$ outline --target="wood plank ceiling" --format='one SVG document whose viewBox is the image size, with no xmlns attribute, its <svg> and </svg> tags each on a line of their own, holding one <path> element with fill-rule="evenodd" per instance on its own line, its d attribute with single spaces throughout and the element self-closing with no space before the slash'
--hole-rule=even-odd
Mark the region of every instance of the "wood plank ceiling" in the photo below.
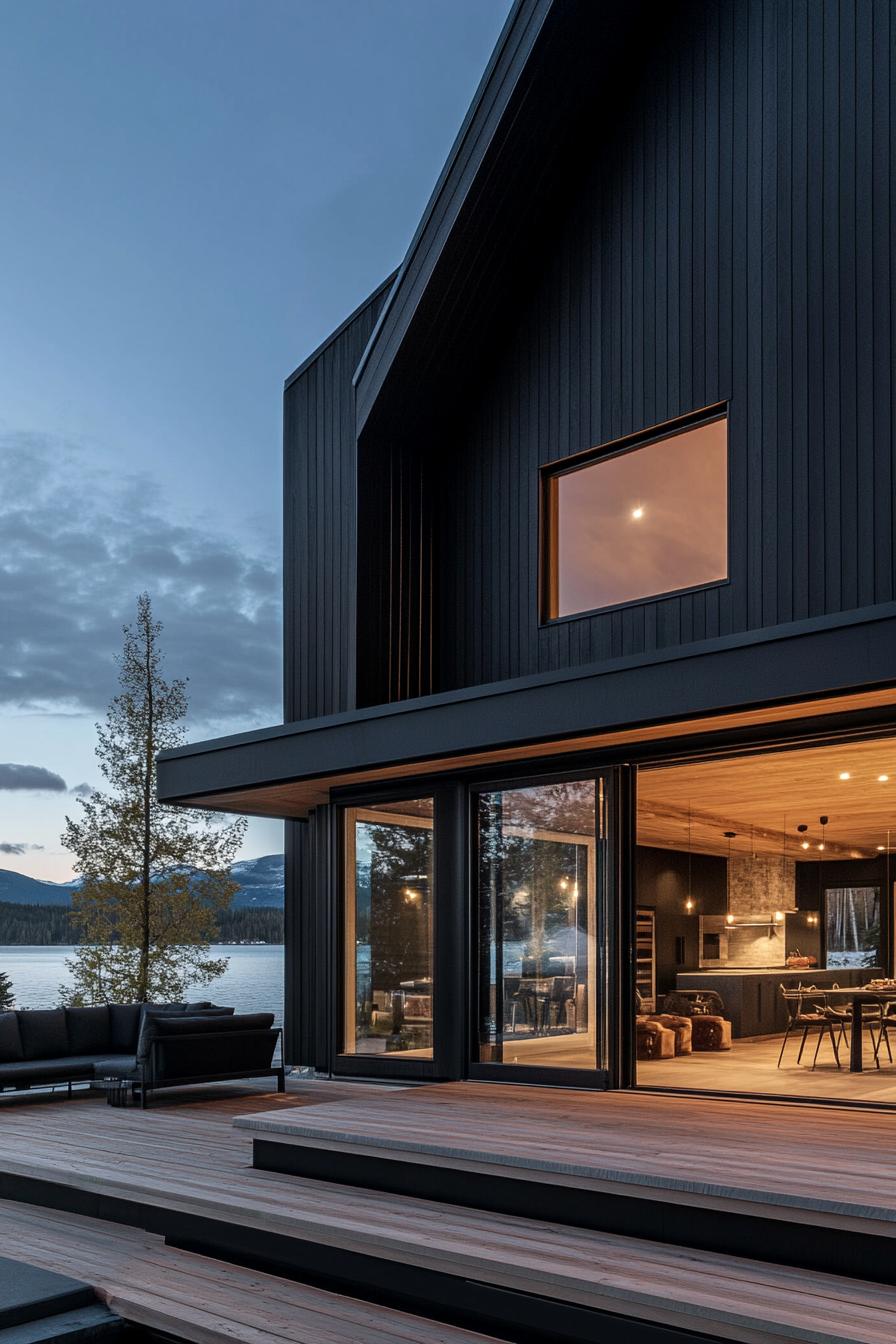
<svg viewBox="0 0 896 1344">
<path fill-rule="evenodd" d="M 638 843 L 686 851 L 689 846 L 694 852 L 723 855 L 729 850 L 724 831 L 733 830 L 732 853 L 776 854 L 804 860 L 872 857 L 896 844 L 896 738 L 888 737 L 815 748 L 790 750 L 641 770 L 638 783 Z M 824 827 L 819 818 L 829 818 Z"/>
</svg>

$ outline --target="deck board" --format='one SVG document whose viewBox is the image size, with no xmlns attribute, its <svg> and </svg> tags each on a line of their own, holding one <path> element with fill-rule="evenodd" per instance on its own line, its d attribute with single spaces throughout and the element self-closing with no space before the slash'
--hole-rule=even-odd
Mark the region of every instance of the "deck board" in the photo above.
<svg viewBox="0 0 896 1344">
<path fill-rule="evenodd" d="M 259 1228 L 308 1244 L 504 1288 L 748 1344 L 796 1338 L 819 1343 L 891 1344 L 896 1335 L 896 1289 L 874 1283 L 547 1222 L 251 1169 L 251 1133 L 231 1122 L 248 1111 L 298 1120 L 326 1132 L 334 1111 L 345 1125 L 354 1107 L 357 1123 L 390 1124 L 397 1134 L 439 1124 L 457 1124 L 463 1098 L 447 1096 L 438 1088 L 339 1093 L 340 1101 L 327 1103 L 324 1083 L 313 1094 L 166 1104 L 146 1112 L 110 1109 L 97 1100 L 0 1107 L 0 1170 L 132 1201 L 149 1211 L 198 1214 L 226 1225 Z M 254 1272 L 200 1257 L 171 1261 L 178 1253 L 147 1232 L 9 1201 L 0 1203 L 0 1237 L 30 1263 L 47 1263 L 108 1288 L 110 1305 L 135 1320 L 147 1320 L 160 1282 L 166 1289 L 157 1328 L 170 1329 L 179 1312 L 185 1312 L 191 1340 L 206 1344 L 216 1339 L 215 1312 L 234 1283 L 245 1300 L 237 1339 L 254 1344 L 277 1337 L 280 1297 L 290 1301 L 301 1285 L 263 1274 L 265 1311 L 274 1311 L 269 1322 L 251 1308 Z M 562 1128 L 584 1122 L 577 1096 L 513 1088 L 539 1114 L 556 1102 L 553 1119 Z M 659 1143 L 653 1122 L 644 1114 L 629 1130 L 640 1152 L 658 1163 L 667 1149 L 669 1130 Z M 473 1089 L 463 1128 L 480 1143 L 495 1089 Z M 727 1106 L 724 1145 L 716 1125 L 715 1146 L 722 1149 L 734 1135 L 744 1144 L 752 1122 Z M 519 1103 L 510 1096 L 506 1109 L 507 1130 L 525 1147 Z M 139 1263 L 126 1270 L 110 1257 L 119 1241 Z M 325 1334 L 314 1340 L 378 1339 L 372 1331 Z M 690 1117 L 704 1144 L 715 1123 L 710 1116 Z M 775 1128 L 788 1134 L 795 1113 L 778 1108 Z M 870 1152 L 874 1134 L 866 1128 L 859 1137 L 861 1151 Z M 878 1147 L 874 1169 L 883 1185 L 888 1178 Z M 768 1143 L 770 1130 L 757 1128 L 756 1145 Z"/>
</svg>

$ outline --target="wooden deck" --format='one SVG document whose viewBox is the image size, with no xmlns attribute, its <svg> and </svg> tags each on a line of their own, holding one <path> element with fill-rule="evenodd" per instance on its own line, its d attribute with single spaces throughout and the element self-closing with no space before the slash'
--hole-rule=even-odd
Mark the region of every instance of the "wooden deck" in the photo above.
<svg viewBox="0 0 896 1344">
<path fill-rule="evenodd" d="M 453 1149 L 472 1140 L 480 1158 L 509 1149 L 530 1162 L 550 1145 L 567 1177 L 600 1150 L 603 1170 L 636 1172 L 651 1164 L 662 1176 L 701 1187 L 698 1171 L 729 1161 L 743 1188 L 774 1157 L 778 1193 L 805 1195 L 819 1183 L 865 1178 L 858 1195 L 848 1190 L 854 1217 L 857 1196 L 888 1237 L 894 1226 L 894 1176 L 883 1157 L 890 1119 L 848 1112 L 842 1118 L 857 1146 L 851 1158 L 841 1130 L 825 1129 L 831 1112 L 805 1112 L 822 1126 L 802 1150 L 798 1140 L 802 1110 L 687 1101 L 463 1085 L 399 1090 L 320 1082 L 301 1086 L 283 1097 L 217 1090 L 213 1101 L 171 1093 L 155 1110 L 114 1110 L 95 1098 L 0 1105 L 0 1195 L 0 1236 L 21 1260 L 53 1266 L 95 1283 L 122 1314 L 141 1321 L 152 1308 L 162 1328 L 202 1344 L 235 1339 L 257 1344 L 270 1340 L 465 1340 L 484 1330 L 504 1340 L 541 1321 L 542 1339 L 591 1338 L 612 1318 L 615 1339 L 625 1340 L 624 1322 L 650 1322 L 691 1339 L 846 1341 L 891 1344 L 896 1335 L 896 1291 L 892 1286 L 753 1258 L 548 1221 L 533 1204 L 521 1216 L 251 1169 L 252 1131 L 232 1124 L 238 1116 L 315 1131 L 319 1143 L 352 1130 L 369 1138 L 380 1157 L 397 1143 L 419 1151 L 446 1147 L 449 1126 L 454 1125 Z M 690 1214 L 679 1186 L 669 1188 L 669 1232 L 686 1231 Z M 162 1237 L 215 1248 L 216 1259 L 164 1245 Z M 409 1334 L 407 1312 L 449 1319 Z M 563 1333 L 561 1312 L 584 1314 L 583 1334 Z M 223 1261 L 263 1257 L 272 1274 Z M 339 1324 L 325 1321 L 347 1303 Z M 801 1151 L 801 1170 L 786 1172 Z M 674 1151 L 687 1131 L 690 1146 Z M 540 1189 L 552 1189 L 559 1170 Z"/>
</svg>

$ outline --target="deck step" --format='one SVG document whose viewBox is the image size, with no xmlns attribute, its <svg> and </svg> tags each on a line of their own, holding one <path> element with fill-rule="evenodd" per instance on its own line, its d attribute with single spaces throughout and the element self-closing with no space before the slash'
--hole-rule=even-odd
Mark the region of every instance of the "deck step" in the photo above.
<svg viewBox="0 0 896 1344">
<path fill-rule="evenodd" d="M 439 1318 L 459 1309 L 497 1335 L 575 1344 L 605 1337 L 624 1344 L 638 1340 L 738 1340 L 753 1344 L 801 1340 L 819 1344 L 891 1344 L 896 1337 L 896 1290 L 877 1283 L 752 1259 L 489 1212 L 446 1208 L 409 1197 L 384 1197 L 374 1192 L 346 1191 L 329 1218 L 321 1207 L 324 1184 L 294 1178 L 289 1185 L 297 1210 L 314 1203 L 315 1218 L 303 1220 L 301 1236 L 208 1221 L 202 1240 L 172 1244 L 236 1263 L 262 1265 L 278 1274 L 325 1284 L 335 1291 L 376 1298 L 386 1293 L 410 1311 Z M 349 1197 L 355 1213 L 346 1216 Z"/>
<path fill-rule="evenodd" d="M 588 1228 L 896 1285 L 896 1179 L 878 1156 L 889 1144 L 890 1117 L 798 1110 L 800 1145 L 793 1144 L 794 1111 L 779 1105 L 720 1103 L 616 1094 L 553 1093 L 534 1087 L 450 1084 L 419 1089 L 398 1099 L 372 1098 L 368 1107 L 340 1104 L 235 1118 L 235 1127 L 253 1140 L 253 1163 L 256 1170 L 400 1196 L 414 1195 L 448 1205 Z"/>
<path fill-rule="evenodd" d="M 264 1272 L 173 1249 L 155 1235 L 95 1218 L 20 1204 L 0 1203 L 0 1238 L 14 1241 L 24 1269 L 29 1263 L 41 1266 L 62 1264 L 92 1281 L 110 1309 L 126 1323 L 194 1344 L 338 1344 L 496 1344 L 495 1336 L 426 1318 Z M 33 1344 L 53 1336 L 23 1336 L 14 1344 Z M 67 1344 L 80 1344 L 76 1336 L 57 1336 Z M 105 1344 L 110 1336 L 95 1336 Z"/>
<path fill-rule="evenodd" d="M 92 1305 L 26 1322 L 4 1329 L 0 1328 L 0 1344 L 70 1344 L 113 1344 L 124 1339 L 127 1332 L 122 1319 L 103 1305 L 94 1301 Z"/>
</svg>

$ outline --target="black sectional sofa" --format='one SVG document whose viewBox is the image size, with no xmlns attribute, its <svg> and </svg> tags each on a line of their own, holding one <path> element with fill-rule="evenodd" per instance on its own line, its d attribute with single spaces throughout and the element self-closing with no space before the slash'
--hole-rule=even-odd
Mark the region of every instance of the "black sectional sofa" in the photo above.
<svg viewBox="0 0 896 1344">
<path fill-rule="evenodd" d="M 60 1084 L 88 1081 L 109 1080 L 133 1087 L 145 1108 L 150 1094 L 159 1088 L 203 1082 L 272 1076 L 277 1078 L 279 1092 L 285 1088 L 283 1064 L 273 1064 L 280 1033 L 270 1013 L 235 1014 L 233 1009 L 204 1002 L 180 1004 L 133 1004 L 0 1012 L 0 1091 Z"/>
</svg>

